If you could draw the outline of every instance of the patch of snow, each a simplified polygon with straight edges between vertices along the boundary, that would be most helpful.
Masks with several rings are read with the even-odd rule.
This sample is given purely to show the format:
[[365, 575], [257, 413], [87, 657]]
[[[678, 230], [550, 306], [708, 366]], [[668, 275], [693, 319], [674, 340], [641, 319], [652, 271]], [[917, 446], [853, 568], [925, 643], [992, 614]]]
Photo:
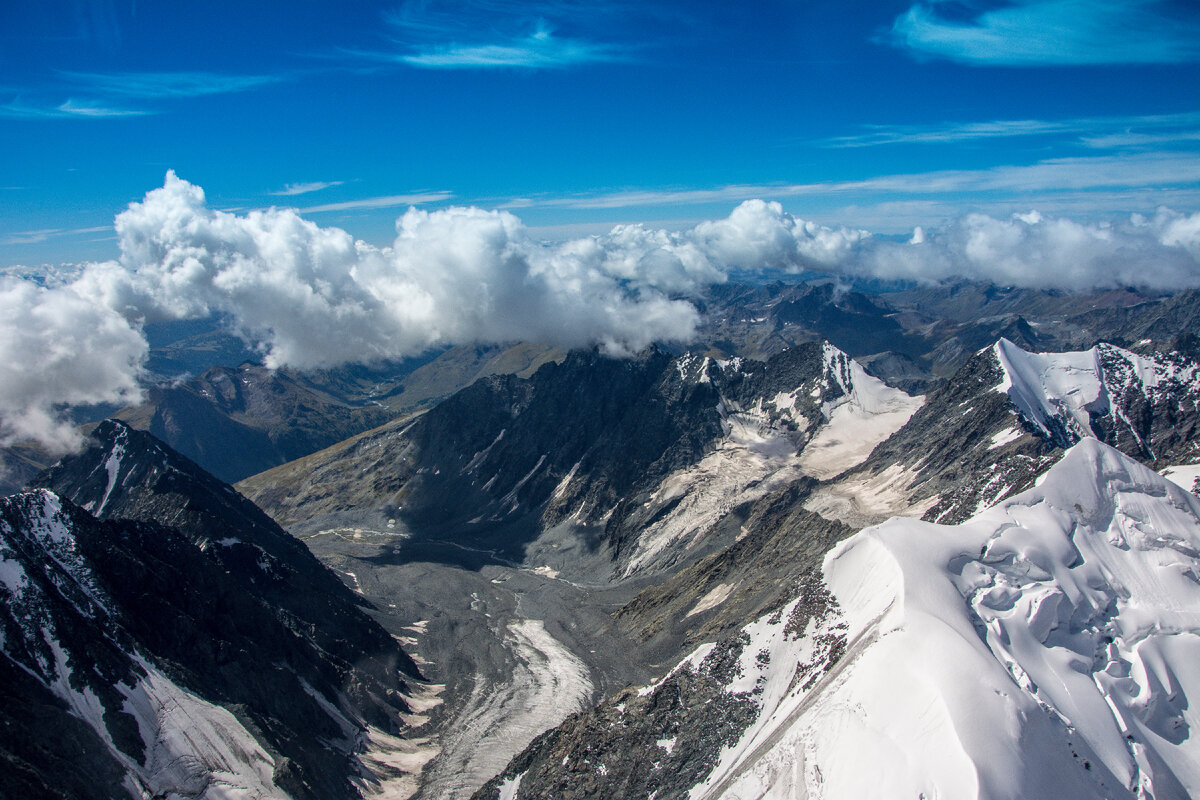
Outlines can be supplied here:
[[668, 738], [658, 739], [655, 744], [660, 748], [666, 751], [667, 755], [671, 753], [676, 745], [677, 737]]
[[273, 782], [275, 761], [228, 710], [203, 700], [172, 682], [143, 659], [146, 676], [133, 687], [119, 686], [126, 698], [124, 710], [136, 719], [147, 748], [146, 764], [135, 769], [143, 783], [155, 797], [179, 795], [205, 800], [246, 800], [287, 797]]
[[1195, 493], [1200, 485], [1200, 463], [1191, 465], [1181, 465], [1168, 467], [1160, 471], [1161, 475], [1186, 490]]
[[[506, 508], [510, 512], [515, 511], [519, 503], [517, 497], [517, 493], [540, 469], [546, 460], [547, 454], [542, 454], [537, 462], [531, 470], [516, 483], [513, 487], [499, 502], [501, 506]], [[489, 488], [485, 485], [485, 489]]]
[[499, 791], [498, 800], [516, 800], [521, 781], [524, 775], [524, 772], [512, 778], [504, 780], [499, 787]]
[[735, 585], [731, 583], [722, 583], [715, 587], [703, 596], [687, 614], [687, 618], [711, 609], [719, 605], [728, 598]]
[[711, 642], [700, 645], [671, 671], [656, 683], [639, 688], [636, 692], [640, 698], [652, 694], [668, 678], [677, 671], [684, 669], [695, 670], [712, 652], [717, 645]]
[[1022, 436], [1023, 432], [1019, 427], [1013, 427], [1002, 430], [994, 435], [991, 439], [988, 448], [990, 450], [997, 449], [1018, 439]]
[[97, 516], [101, 515], [115, 487], [120, 476], [120, 469], [125, 450], [125, 431], [121, 430], [105, 462], [105, 467], [108, 477], [108, 481], [105, 492], [97, 508], [92, 513]]

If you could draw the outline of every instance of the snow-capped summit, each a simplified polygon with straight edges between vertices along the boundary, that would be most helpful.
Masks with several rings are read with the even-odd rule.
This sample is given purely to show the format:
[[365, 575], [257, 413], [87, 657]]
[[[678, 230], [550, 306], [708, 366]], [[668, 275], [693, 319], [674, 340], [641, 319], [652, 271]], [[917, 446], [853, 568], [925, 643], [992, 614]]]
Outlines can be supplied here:
[[1200, 792], [1200, 741], [1188, 735], [1200, 721], [1200, 501], [1112, 448], [1089, 439], [1077, 445], [1034, 487], [953, 528], [899, 518], [854, 536], [828, 554], [824, 574], [849, 626], [847, 655], [835, 667], [836, 677], [813, 696], [800, 692], [770, 712], [780, 724], [758, 736], [767, 748], [740, 747], [743, 756], [708, 780], [719, 792], [698, 791], [695, 797], [736, 797], [766, 789], [771, 797], [825, 797], [1124, 797], [1188, 798]]
[[1024, 421], [1040, 434], [1064, 446], [1085, 437], [1101, 438], [1128, 452], [1134, 446], [1141, 451], [1139, 455], [1152, 460], [1157, 457], [1148, 424], [1164, 400], [1168, 400], [1161, 412], [1170, 414], [1171, 406], [1187, 401], [1194, 408], [1200, 388], [1196, 386], [1197, 364], [1181, 357], [1161, 354], [1146, 357], [1104, 342], [1086, 351], [1055, 353], [1029, 353], [1003, 338], [992, 348], [1005, 376], [995, 390], [1006, 394]]

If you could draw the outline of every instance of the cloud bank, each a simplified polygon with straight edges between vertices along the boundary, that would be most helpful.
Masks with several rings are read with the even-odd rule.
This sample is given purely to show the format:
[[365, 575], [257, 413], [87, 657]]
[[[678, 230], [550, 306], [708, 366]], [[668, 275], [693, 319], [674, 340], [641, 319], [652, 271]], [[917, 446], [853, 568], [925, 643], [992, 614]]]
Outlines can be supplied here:
[[397, 220], [395, 241], [386, 248], [365, 244], [339, 228], [318, 226], [295, 210], [275, 208], [238, 215], [209, 208], [202, 189], [168, 172], [166, 182], [115, 218], [120, 258], [37, 279], [13, 275], [0, 278], [0, 443], [32, 437], [57, 450], [71, 446], [75, 435], [61, 416], [65, 405], [136, 400], [140, 370], [148, 351], [141, 327], [148, 322], [222, 315], [240, 336], [260, 348], [268, 365], [306, 368], [410, 356], [436, 346], [478, 342], [536, 341], [567, 347], [598, 345], [610, 354], [632, 354], [652, 342], [693, 340], [701, 317], [691, 299], [736, 271], [805, 272], [930, 282], [966, 278], [1008, 285], [1079, 290], [1132, 285], [1161, 289], [1200, 287], [1200, 217], [1166, 210], [1113, 223], [1085, 223], [1031, 213], [1002, 219], [974, 213], [936, 229], [916, 229], [907, 242], [878, 238], [863, 230], [825, 226], [790, 215], [777, 202], [745, 201], [727, 217], [677, 232], [620, 225], [607, 234], [550, 245], [536, 240], [513, 213], [464, 207], [427, 211], [411, 208]]

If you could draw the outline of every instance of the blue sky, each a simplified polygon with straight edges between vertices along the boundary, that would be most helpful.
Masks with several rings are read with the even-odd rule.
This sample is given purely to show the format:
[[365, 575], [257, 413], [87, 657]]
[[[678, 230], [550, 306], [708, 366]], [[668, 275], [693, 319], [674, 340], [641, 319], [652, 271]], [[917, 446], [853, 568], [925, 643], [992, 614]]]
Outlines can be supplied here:
[[115, 258], [114, 215], [163, 183], [167, 169], [205, 190], [212, 208], [246, 210], [278, 205], [301, 209], [304, 217], [382, 246], [392, 240], [396, 218], [413, 204], [430, 210], [456, 204], [508, 209], [549, 240], [605, 230], [619, 222], [641, 221], [670, 229], [725, 215], [745, 198], [776, 200], [797, 217], [894, 234], [977, 210], [998, 216], [1032, 209], [1089, 221], [1151, 212], [1162, 204], [1184, 213], [1200, 210], [1200, 6], [1192, 2], [1085, 0], [673, 3], [635, 2], [408, 2], [375, 3], [77, 2], [6, 2], [0, 14], [0, 267]]

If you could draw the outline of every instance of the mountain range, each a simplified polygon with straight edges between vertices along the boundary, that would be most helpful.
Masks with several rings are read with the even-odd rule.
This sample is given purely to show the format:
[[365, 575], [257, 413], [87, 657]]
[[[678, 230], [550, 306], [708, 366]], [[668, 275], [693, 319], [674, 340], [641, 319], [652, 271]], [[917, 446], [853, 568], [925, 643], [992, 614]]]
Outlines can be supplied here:
[[1200, 755], [1190, 737], [1200, 685], [1200, 499], [1198, 293], [1055, 293], [977, 285], [856, 287], [820, 282], [716, 286], [704, 300], [700, 341], [686, 348], [655, 346], [627, 359], [527, 344], [439, 351], [417, 361], [309, 372], [270, 371], [247, 356], [213, 326], [162, 332], [146, 402], [89, 426], [86, 447], [31, 477], [0, 506], [0, 584], [6, 700], [0, 729], [3, 793], [10, 796], [550, 798], [923, 797], [1188, 797], [1200, 793]]

